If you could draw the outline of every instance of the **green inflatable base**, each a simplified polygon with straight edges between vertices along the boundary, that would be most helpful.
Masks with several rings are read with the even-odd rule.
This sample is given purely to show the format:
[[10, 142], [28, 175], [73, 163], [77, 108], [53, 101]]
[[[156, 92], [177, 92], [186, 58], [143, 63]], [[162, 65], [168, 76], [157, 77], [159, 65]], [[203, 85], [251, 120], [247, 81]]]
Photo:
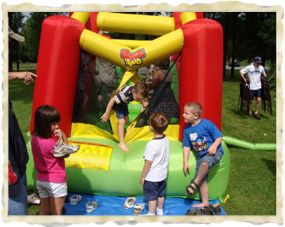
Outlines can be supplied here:
[[[130, 152], [126, 153], [120, 150], [117, 142], [106, 139], [74, 138], [70, 137], [69, 140], [89, 142], [97, 143], [112, 146], [113, 150], [110, 160], [108, 171], [103, 171], [66, 167], [68, 182], [68, 191], [73, 192], [117, 196], [143, 196], [143, 188], [139, 182], [144, 163], [143, 154], [148, 141], [134, 141], [127, 144]], [[190, 174], [186, 175], [183, 172], [183, 151], [181, 142], [170, 140], [170, 146], [169, 169], [166, 190], [166, 196], [188, 198], [198, 200], [200, 199], [200, 194], [198, 189], [192, 196], [187, 195], [185, 189], [191, 180], [195, 175], [196, 161], [192, 151], [190, 152], [189, 161], [189, 165], [191, 169]], [[228, 149], [225, 143], [223, 143], [224, 155], [221, 161], [210, 170], [208, 179], [209, 197], [210, 200], [220, 198], [226, 192], [230, 171], [230, 157]], [[30, 143], [31, 137], [29, 133], [26, 137], [26, 142], [28, 149], [29, 157], [29, 161], [27, 165], [27, 181], [28, 189], [35, 189], [36, 173]]]

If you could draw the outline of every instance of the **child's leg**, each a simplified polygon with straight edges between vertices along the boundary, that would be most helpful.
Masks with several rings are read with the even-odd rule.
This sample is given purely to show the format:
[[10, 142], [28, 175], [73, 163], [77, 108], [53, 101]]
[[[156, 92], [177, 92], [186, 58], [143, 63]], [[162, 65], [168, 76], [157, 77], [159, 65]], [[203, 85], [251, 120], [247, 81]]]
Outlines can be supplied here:
[[149, 200], [149, 214], [155, 214], [156, 207], [157, 201], [155, 200]]
[[50, 197], [50, 202], [51, 214], [54, 215], [61, 215], [62, 213], [62, 209], [64, 205], [65, 197], [65, 196], [61, 197]]
[[165, 198], [166, 197], [158, 197], [158, 207], [157, 205], [156, 211], [157, 215], [163, 215], [163, 209]]
[[[198, 174], [194, 181], [195, 181], [197, 185], [199, 185], [207, 174], [208, 174], [209, 170], [209, 166], [208, 163], [207, 163], [203, 161], [200, 165], [198, 172]], [[188, 188], [189, 193], [193, 194], [194, 193], [192, 189], [190, 188]], [[191, 185], [195, 188], [196, 188], [194, 184], [192, 183]]]
[[129, 151], [125, 143], [124, 138], [124, 130], [125, 122], [125, 118], [121, 118], [117, 120], [119, 121], [118, 125], [118, 131], [120, 143], [119, 142], [119, 147], [125, 152], [129, 152]]
[[158, 215], [163, 215], [163, 208], [165, 200], [165, 193], [166, 183], [166, 179], [160, 182], [158, 182], [158, 190], [157, 188], [158, 194], [157, 198], [158, 204], [158, 205], [156, 209], [157, 216]]
[[199, 185], [200, 183], [200, 181], [201, 183], [203, 179], [209, 172], [209, 167], [208, 163], [204, 162], [202, 162], [199, 168], [199, 171], [197, 176], [195, 180], [195, 182]]
[[49, 215], [50, 211], [50, 199], [49, 197], [47, 198], [40, 198], [40, 201], [41, 203], [39, 215]]
[[158, 207], [159, 209], [163, 209], [165, 198], [166, 197], [158, 197]]
[[193, 207], [200, 207], [209, 206], [208, 193], [208, 189], [207, 182], [203, 180], [202, 182], [201, 180], [200, 186], [199, 184], [201, 197], [202, 199], [202, 203], [198, 204], [194, 204]]

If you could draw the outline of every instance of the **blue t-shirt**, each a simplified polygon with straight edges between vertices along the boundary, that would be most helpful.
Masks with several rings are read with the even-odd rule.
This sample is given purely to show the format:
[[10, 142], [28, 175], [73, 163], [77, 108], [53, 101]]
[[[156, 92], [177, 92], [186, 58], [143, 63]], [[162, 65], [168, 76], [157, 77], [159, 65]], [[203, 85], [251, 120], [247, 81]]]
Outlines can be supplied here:
[[[208, 148], [213, 144], [216, 139], [223, 136], [216, 126], [210, 121], [205, 119], [201, 119], [199, 123], [197, 125], [193, 126], [190, 124], [187, 125], [184, 130], [183, 145], [185, 147], [190, 147], [194, 150], [196, 151], [197, 156], [201, 156], [207, 153], [208, 153]], [[222, 145], [220, 144], [217, 149], [218, 150], [219, 150], [223, 153]]]

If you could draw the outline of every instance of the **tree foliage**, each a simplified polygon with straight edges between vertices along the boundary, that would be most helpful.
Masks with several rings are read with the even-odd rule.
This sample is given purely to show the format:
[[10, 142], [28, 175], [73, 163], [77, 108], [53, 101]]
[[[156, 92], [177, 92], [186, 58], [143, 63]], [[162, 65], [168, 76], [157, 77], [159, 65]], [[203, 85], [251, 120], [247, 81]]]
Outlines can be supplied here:
[[26, 39], [26, 41], [20, 44], [21, 48], [21, 53], [22, 53], [21, 57], [23, 62], [27, 61], [32, 62], [37, 62], [38, 52], [39, 47], [42, 24], [42, 22], [48, 17], [54, 15], [59, 15], [63, 13], [55, 12], [35, 12], [30, 14], [30, 16], [26, 21], [22, 33]]
[[276, 63], [276, 12], [212, 12], [210, 13], [205, 13], [205, 17], [211, 19], [218, 21], [222, 25], [224, 33], [224, 68], [226, 65], [226, 61], [231, 58], [233, 59], [237, 58], [240, 60], [246, 60], [250, 61], [252, 59], [256, 56], [261, 56], [264, 62], [269, 59], [273, 67]]
[[[15, 33], [19, 33], [24, 25], [23, 20], [25, 16], [20, 12], [9, 12], [8, 14], [9, 26]], [[12, 48], [10, 49], [9, 60], [9, 70], [10, 72], [13, 71], [12, 66], [13, 61], [17, 62], [18, 68], [19, 70], [19, 44], [16, 40], [15, 42], [14, 40]]]
[[[224, 36], [224, 72], [225, 70], [226, 62], [231, 58], [238, 58], [240, 61], [253, 59], [254, 56], [262, 56], [264, 63], [267, 59], [271, 61], [272, 66], [276, 65], [276, 12], [207, 12], [204, 14], [205, 18], [215, 20], [219, 22], [223, 28]], [[11, 28], [16, 32], [18, 32], [26, 38], [26, 41], [20, 44], [19, 54], [20, 58], [23, 62], [36, 62], [38, 53], [42, 23], [45, 18], [52, 15], [64, 14], [63, 13], [45, 12], [35, 12], [30, 14], [30, 16], [23, 25], [23, 21], [24, 17], [22, 13], [9, 13], [9, 23]], [[125, 39], [148, 40], [152, 40], [157, 38], [153, 36], [144, 34], [126, 34], [114, 32], [109, 32], [108, 35], [115, 39]], [[160, 16], [172, 16], [172, 12], [124, 12], [134, 14]], [[11, 55], [12, 59], [16, 59], [16, 48]]]

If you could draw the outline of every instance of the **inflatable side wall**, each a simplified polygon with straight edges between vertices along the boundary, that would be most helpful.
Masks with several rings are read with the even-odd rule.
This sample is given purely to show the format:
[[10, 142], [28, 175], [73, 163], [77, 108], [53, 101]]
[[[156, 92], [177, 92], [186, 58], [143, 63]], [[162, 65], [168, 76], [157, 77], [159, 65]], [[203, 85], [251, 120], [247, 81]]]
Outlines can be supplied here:
[[39, 75], [35, 83], [31, 122], [30, 132], [32, 134], [34, 126], [34, 115], [36, 108], [42, 105], [51, 105], [60, 111], [61, 118], [60, 127], [66, 132], [66, 136], [70, 137], [73, 110], [78, 74], [80, 58], [80, 50], [79, 41], [81, 34], [85, 27], [82, 23], [74, 19], [64, 16], [51, 16], [43, 21], [41, 34], [36, 74]]
[[[218, 22], [208, 19], [197, 19], [189, 22], [183, 26], [181, 28], [184, 34], [184, 45], [181, 57], [181, 73], [179, 87], [179, 94], [180, 116], [183, 116], [184, 107], [186, 103], [193, 101], [199, 102], [202, 106], [203, 110], [202, 117], [210, 120], [221, 130], [222, 99], [223, 67], [222, 68], [223, 60], [223, 31], [221, 26]], [[179, 135], [179, 140], [182, 141], [183, 137], [183, 131], [186, 124], [183, 120], [180, 120]]]

